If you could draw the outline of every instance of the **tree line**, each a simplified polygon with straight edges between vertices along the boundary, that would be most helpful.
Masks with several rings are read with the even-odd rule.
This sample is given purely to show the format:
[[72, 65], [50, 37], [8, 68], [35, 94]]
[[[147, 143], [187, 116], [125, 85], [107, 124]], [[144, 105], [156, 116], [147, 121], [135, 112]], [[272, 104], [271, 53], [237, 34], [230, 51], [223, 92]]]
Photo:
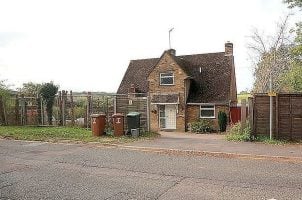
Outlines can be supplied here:
[[[24, 83], [22, 87], [18, 89], [19, 93], [23, 95], [33, 97], [37, 97], [38, 101], [43, 101], [46, 105], [46, 110], [49, 124], [52, 125], [53, 110], [53, 106], [55, 101], [55, 97], [58, 91], [59, 87], [60, 86], [56, 85], [52, 82], [40, 84], [32, 83], [34, 82], [30, 82], [28, 83]], [[0, 97], [4, 99], [8, 98], [9, 97], [11, 92], [8, 85], [7, 84], [6, 85], [4, 80], [0, 81]]]
[[[292, 15], [287, 15], [277, 23], [275, 32], [270, 35], [263, 34], [259, 29], [255, 28], [252, 32], [249, 38], [248, 47], [253, 67], [254, 77], [255, 80], [253, 86], [252, 92], [257, 93], [265, 93], [269, 91], [270, 83], [270, 77], [272, 80], [272, 88], [274, 92], [302, 92], [302, 22], [297, 22], [294, 28], [289, 28], [289, 20]], [[302, 11], [302, 0], [285, 0], [284, 3], [288, 4], [289, 8], [293, 8], [298, 7], [300, 12]]]

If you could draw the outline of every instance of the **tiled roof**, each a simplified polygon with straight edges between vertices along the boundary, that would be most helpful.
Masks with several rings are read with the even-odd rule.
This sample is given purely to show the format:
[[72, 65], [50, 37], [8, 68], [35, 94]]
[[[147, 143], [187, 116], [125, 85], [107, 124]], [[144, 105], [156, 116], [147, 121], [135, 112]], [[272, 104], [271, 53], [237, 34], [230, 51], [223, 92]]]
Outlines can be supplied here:
[[[192, 81], [189, 93], [188, 103], [227, 103], [230, 99], [230, 93], [232, 70], [232, 56], [225, 56], [225, 52], [220, 52], [216, 53], [201, 54], [178, 56], [173, 56], [175, 61], [181, 66], [188, 75], [192, 77]], [[153, 59], [133, 60], [131, 61], [126, 72], [118, 90], [118, 93], [123, 94], [127, 94], [131, 84], [135, 84], [137, 92], [145, 93], [148, 92], [148, 83], [147, 79], [149, 74], [153, 69], [159, 60], [159, 58], [151, 58]]]
[[162, 103], [178, 103], [179, 101], [179, 95], [177, 94], [160, 94], [158, 95], [152, 95], [151, 103], [157, 104]]
[[153, 69], [159, 60], [159, 58], [151, 58], [151, 59], [131, 60], [126, 72], [120, 85], [117, 92], [119, 94], [126, 94], [128, 93], [132, 83], [133, 84], [134, 84], [137, 93], [147, 93], [148, 91], [148, 83], [147, 79], [149, 74]]
[[185, 66], [189, 72], [193, 80], [192, 80], [188, 99], [188, 103], [209, 103], [213, 102], [218, 103], [228, 102], [230, 99], [231, 77], [232, 75], [232, 56], [225, 56], [224, 51], [219, 53], [214, 53], [193, 55], [181, 56], [177, 56], [186, 62]]

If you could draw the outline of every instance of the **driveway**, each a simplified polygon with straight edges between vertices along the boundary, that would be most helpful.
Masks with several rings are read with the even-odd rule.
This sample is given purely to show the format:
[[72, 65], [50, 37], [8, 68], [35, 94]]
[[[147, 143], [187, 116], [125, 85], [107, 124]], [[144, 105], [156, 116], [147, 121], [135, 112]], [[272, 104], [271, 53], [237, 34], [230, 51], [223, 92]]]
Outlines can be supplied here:
[[138, 141], [130, 144], [130, 146], [137, 147], [143, 147], [150, 148], [158, 149], [156, 148], [172, 149], [192, 151], [206, 152], [211, 153], [221, 153], [247, 155], [263, 156], [272, 157], [276, 157], [297, 158], [302, 160], [302, 145], [296, 144], [276, 145], [259, 143], [255, 142], [238, 142], [226, 141], [224, 135], [218, 134], [200, 134], [186, 133], [164, 132], [160, 132], [161, 136], [156, 139], [152, 141]]

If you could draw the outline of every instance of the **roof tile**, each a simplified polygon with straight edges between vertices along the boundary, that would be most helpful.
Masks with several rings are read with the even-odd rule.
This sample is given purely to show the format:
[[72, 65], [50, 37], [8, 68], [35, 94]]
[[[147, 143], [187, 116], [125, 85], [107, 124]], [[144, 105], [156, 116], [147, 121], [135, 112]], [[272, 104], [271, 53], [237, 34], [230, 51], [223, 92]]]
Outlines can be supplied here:
[[[229, 101], [230, 97], [230, 93], [232, 70], [232, 56], [225, 56], [225, 52], [219, 52], [217, 53], [200, 54], [179, 56], [173, 56], [175, 60], [184, 70], [188, 75], [192, 77], [192, 81], [189, 93], [188, 103], [225, 103]], [[159, 58], [150, 58], [152, 59], [132, 60], [130, 63], [118, 90], [118, 93], [123, 94], [127, 94], [131, 84], [135, 84], [137, 92], [144, 93], [148, 93], [148, 83], [147, 78], [159, 60]]]

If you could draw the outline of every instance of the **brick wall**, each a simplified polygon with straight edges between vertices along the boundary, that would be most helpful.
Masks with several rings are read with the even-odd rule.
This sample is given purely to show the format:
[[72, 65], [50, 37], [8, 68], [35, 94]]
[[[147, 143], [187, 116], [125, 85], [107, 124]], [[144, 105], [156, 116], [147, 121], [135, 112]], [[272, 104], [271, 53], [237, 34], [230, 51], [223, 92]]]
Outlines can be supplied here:
[[[198, 105], [187, 105], [187, 123], [190, 123], [198, 121], [200, 118], [200, 106]], [[225, 112], [229, 119], [229, 107], [227, 106], [219, 105], [215, 105], [215, 119], [209, 119], [213, 121], [214, 125], [214, 127], [212, 127], [216, 130], [219, 130], [218, 121], [218, 112], [221, 111]]]
[[[179, 100], [178, 111], [176, 115], [176, 131], [185, 131], [185, 97], [186, 91], [185, 93], [186, 87], [185, 80], [187, 77], [187, 75], [181, 68], [172, 58], [167, 52], [166, 52], [150, 74], [148, 78], [149, 84], [149, 94], [152, 100], [152, 96], [158, 94], [179, 94]], [[156, 131], [160, 130], [159, 129], [158, 111], [159, 112], [157, 105], [152, 105], [151, 108], [151, 115], [150, 113], [151, 130]], [[170, 86], [166, 86], [160, 85], [160, 73], [164, 73], [167, 72], [174, 72], [174, 85]]]

